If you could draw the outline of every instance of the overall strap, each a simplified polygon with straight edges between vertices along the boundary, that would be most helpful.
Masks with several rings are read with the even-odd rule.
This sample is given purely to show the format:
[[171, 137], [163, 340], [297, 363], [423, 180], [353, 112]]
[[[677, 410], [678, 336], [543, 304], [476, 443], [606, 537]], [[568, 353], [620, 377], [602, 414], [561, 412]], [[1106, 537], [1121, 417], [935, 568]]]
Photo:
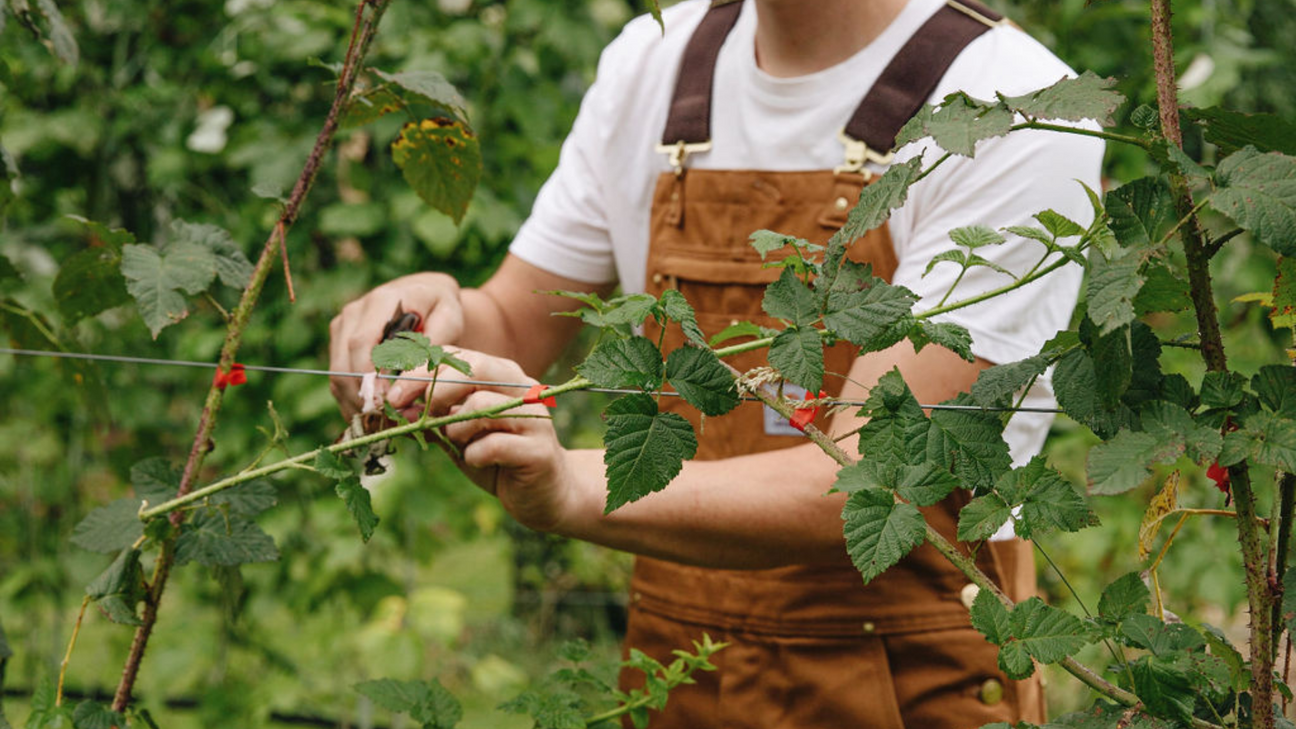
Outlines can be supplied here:
[[[898, 52], [859, 105], [845, 129], [843, 140], [847, 145], [848, 164], [852, 162], [852, 152], [865, 147], [856, 167], [861, 167], [865, 161], [890, 161], [877, 153], [889, 151], [900, 129], [923, 105], [956, 56], [971, 41], [990, 28], [1006, 22], [1003, 17], [972, 0], [950, 0], [925, 23]], [[721, 46], [736, 22], [742, 7], [742, 0], [715, 0], [685, 47], [659, 151], [671, 155], [671, 164], [679, 172], [686, 154], [708, 150], [710, 146], [710, 114], [714, 71]]]

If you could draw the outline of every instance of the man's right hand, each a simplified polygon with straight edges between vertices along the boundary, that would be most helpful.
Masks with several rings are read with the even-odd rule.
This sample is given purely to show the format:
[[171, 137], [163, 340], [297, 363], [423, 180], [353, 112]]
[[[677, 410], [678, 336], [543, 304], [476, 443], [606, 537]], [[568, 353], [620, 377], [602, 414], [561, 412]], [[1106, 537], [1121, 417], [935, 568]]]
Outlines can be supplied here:
[[[372, 371], [371, 351], [381, 340], [384, 328], [398, 309], [420, 315], [422, 322], [422, 333], [436, 344], [458, 344], [464, 334], [465, 316], [460, 287], [453, 277], [439, 273], [426, 272], [405, 276], [382, 285], [346, 305], [330, 324], [330, 370], [361, 373]], [[360, 379], [352, 377], [335, 377], [330, 380], [331, 390], [348, 422], [360, 407], [359, 389]]]

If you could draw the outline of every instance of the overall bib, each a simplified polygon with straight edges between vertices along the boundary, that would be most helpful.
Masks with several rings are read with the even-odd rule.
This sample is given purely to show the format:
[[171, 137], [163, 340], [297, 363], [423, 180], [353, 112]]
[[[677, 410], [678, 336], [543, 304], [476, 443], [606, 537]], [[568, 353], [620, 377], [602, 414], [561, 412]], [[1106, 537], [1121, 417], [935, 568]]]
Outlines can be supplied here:
[[[840, 562], [759, 570], [711, 570], [642, 557], [636, 560], [626, 644], [668, 663], [673, 649], [687, 648], [704, 633], [732, 645], [713, 657], [719, 671], [695, 674], [698, 683], [674, 690], [663, 712], [651, 714], [652, 729], [803, 729], [973, 727], [996, 721], [1044, 721], [1039, 679], [1011, 683], [997, 669], [997, 649], [971, 628], [965, 601], [968, 580], [926, 543], [866, 587], [842, 548]], [[676, 170], [661, 174], [654, 192], [646, 289], [654, 296], [675, 287], [691, 302], [707, 337], [740, 320], [775, 326], [760, 308], [765, 285], [776, 279], [779, 269], [766, 268], [748, 241], [752, 232], [764, 228], [822, 244], [842, 225], [871, 176], [862, 163], [890, 161], [869, 150], [889, 150], [901, 126], [922, 106], [960, 49], [1001, 18], [987, 10], [953, 5], [942, 8], [894, 58], [845, 127], [847, 163], [836, 170], [785, 172], [684, 169], [685, 156], [708, 147], [712, 75], [720, 47], [737, 18], [742, 4], [715, 2], [685, 49], [663, 141]], [[770, 432], [763, 406], [749, 402], [699, 428], [699, 414], [678, 399], [665, 398], [662, 406], [691, 419], [699, 436], [698, 459], [718, 459], [793, 446], [805, 442], [798, 436]], [[985, 545], [977, 552], [980, 566], [1017, 601], [1035, 593], [1030, 544], [1014, 540]], [[888, 280], [898, 263], [885, 225], [852, 243], [849, 256]], [[953, 541], [958, 510], [970, 497], [961, 490], [944, 503], [924, 510], [929, 522]], [[825, 388], [835, 396], [857, 352], [841, 343], [827, 351]], [[760, 350], [728, 359], [740, 372], [768, 364]], [[666, 352], [686, 343], [677, 326], [666, 329]], [[655, 340], [662, 330], [650, 321], [645, 335]], [[633, 686], [637, 678], [627, 673], [622, 682]]]

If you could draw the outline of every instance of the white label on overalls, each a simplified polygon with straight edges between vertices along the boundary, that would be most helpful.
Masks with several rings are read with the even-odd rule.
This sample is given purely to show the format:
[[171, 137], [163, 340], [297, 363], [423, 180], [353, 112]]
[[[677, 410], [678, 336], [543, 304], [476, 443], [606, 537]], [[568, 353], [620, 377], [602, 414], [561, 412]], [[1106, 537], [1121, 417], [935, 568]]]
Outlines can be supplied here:
[[[763, 408], [764, 424], [764, 431], [766, 435], [773, 435], [796, 436], [804, 437], [804, 433], [791, 425], [788, 419], [783, 417], [766, 404]], [[803, 399], [807, 391], [803, 388], [786, 382], [782, 389], [785, 398], [794, 399]], [[772, 394], [777, 394], [773, 388], [767, 386], [766, 390]]]

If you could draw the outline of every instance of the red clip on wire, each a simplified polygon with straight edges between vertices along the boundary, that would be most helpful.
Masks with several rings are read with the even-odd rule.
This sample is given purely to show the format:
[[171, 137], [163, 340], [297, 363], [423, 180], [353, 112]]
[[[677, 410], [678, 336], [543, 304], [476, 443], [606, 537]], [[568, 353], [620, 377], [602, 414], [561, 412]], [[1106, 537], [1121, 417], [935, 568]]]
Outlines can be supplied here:
[[219, 389], [224, 390], [228, 386], [235, 386], [244, 384], [248, 381], [244, 365], [239, 363], [234, 363], [228, 373], [219, 369], [215, 373], [213, 380], [213, 385]]
[[[817, 417], [823, 406], [815, 405], [795, 409], [792, 416], [789, 420], [790, 424], [798, 430], [804, 432], [806, 427]], [[817, 398], [812, 397], [807, 391], [803, 399], [808, 401], [819, 398], [823, 398], [827, 396], [826, 392], [820, 391]]]
[[542, 404], [548, 407], [552, 408], [556, 406], [556, 396], [540, 397], [540, 393], [546, 389], [545, 385], [538, 383], [528, 389], [523, 396], [523, 402], [527, 404]]

